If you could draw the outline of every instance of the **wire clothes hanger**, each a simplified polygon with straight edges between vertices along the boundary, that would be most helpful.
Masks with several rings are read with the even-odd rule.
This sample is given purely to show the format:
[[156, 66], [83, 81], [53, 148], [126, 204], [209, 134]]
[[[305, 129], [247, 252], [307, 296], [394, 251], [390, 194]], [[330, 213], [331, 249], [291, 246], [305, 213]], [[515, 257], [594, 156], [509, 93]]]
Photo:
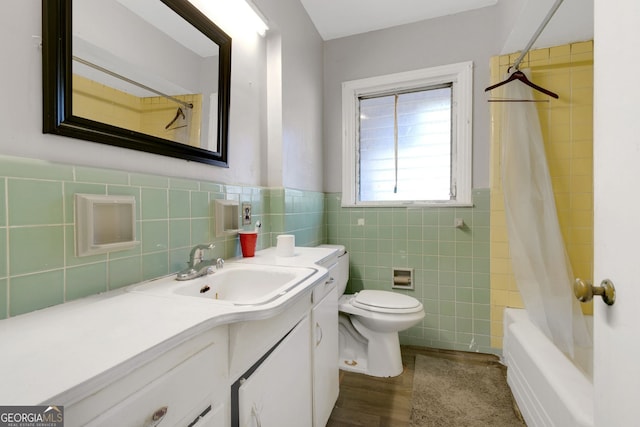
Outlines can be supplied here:
[[[560, 98], [557, 94], [539, 86], [531, 82], [522, 71], [520, 71], [519, 66], [524, 57], [529, 51], [563, 1], [564, 0], [556, 0], [550, 10], [545, 17], [543, 21], [534, 34], [525, 48], [509, 70], [513, 68], [514, 70], [506, 80], [485, 88], [485, 92], [489, 91], [515, 80], [518, 80], [536, 90], [556, 99]], [[489, 99], [488, 102], [541, 102], [537, 100], [516, 99]]]

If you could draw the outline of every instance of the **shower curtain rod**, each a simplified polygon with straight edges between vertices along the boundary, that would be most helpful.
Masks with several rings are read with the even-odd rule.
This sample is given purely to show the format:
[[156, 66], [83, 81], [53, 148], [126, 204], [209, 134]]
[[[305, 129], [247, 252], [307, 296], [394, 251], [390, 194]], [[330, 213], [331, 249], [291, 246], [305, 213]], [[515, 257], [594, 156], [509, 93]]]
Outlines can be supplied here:
[[156, 94], [172, 101], [187, 108], [193, 108], [193, 104], [185, 102], [172, 96], [166, 94], [123, 76], [119, 74], [83, 59], [76, 56], [72, 56], [73, 60], [83, 64], [114, 77], [136, 86]]
[[543, 20], [543, 21], [534, 34], [528, 43], [514, 63], [513, 68], [517, 71], [520, 64], [524, 57], [529, 51], [542, 32], [557, 10], [561, 4], [562, 4], [563, 0], [556, 0], [554, 4], [548, 13]]
[[[554, 98], [558, 100], [559, 96], [555, 93], [539, 86], [531, 82], [523, 72], [519, 70], [519, 66], [525, 56], [529, 51], [561, 4], [564, 0], [556, 0], [554, 4], [543, 20], [543, 21], [519, 56], [514, 63], [509, 69], [513, 68], [514, 72], [505, 80], [486, 88], [485, 92], [490, 91], [514, 80], [518, 80], [534, 89]], [[489, 102], [541, 102], [537, 100], [520, 100], [498, 99], [490, 99]]]

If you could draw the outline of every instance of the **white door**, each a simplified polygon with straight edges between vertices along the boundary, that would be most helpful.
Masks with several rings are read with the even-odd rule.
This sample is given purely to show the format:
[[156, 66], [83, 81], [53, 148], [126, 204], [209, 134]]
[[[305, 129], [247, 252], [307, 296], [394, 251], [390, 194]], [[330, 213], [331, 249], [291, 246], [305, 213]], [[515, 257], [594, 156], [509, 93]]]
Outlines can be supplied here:
[[611, 279], [617, 290], [616, 303], [610, 307], [605, 305], [598, 296], [594, 303], [594, 365], [595, 423], [597, 427], [623, 427], [640, 425], [639, 403], [640, 391], [640, 83], [634, 80], [640, 68], [640, 43], [640, 4], [639, 0], [595, 0], [594, 63], [594, 215], [594, 284], [606, 278]]

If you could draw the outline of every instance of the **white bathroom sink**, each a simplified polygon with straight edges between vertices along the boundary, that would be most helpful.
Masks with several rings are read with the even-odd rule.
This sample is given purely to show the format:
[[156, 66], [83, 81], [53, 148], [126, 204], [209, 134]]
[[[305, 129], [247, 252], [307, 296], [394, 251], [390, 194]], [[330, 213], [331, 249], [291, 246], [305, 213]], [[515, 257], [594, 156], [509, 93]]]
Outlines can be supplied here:
[[175, 275], [164, 277], [130, 287], [128, 291], [169, 297], [190, 298], [217, 303], [237, 305], [262, 305], [273, 301], [293, 290], [317, 271], [312, 268], [288, 267], [235, 263], [227, 263], [223, 268], [213, 273], [190, 280], [182, 281], [175, 280]]

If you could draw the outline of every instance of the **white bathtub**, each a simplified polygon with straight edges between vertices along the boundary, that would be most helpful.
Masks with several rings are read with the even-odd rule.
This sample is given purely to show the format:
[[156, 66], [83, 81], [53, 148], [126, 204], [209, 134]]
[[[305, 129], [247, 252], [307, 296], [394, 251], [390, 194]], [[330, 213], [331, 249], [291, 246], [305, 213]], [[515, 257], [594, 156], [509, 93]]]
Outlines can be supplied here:
[[570, 427], [594, 427], [593, 405], [594, 399], [592, 376], [592, 350], [588, 349], [578, 352], [576, 359], [581, 366], [576, 366], [530, 321], [526, 311], [522, 309], [506, 308], [504, 316], [503, 362], [507, 365], [507, 381], [528, 427], [547, 426]]

